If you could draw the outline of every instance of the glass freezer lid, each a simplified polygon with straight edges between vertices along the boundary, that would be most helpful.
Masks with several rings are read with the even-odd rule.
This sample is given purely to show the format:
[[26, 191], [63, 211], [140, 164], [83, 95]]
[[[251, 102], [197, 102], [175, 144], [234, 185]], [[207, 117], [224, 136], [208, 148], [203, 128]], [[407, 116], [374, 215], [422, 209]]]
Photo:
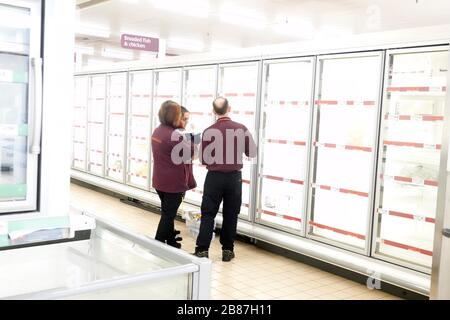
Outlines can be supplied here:
[[69, 289], [78, 287], [101, 280], [112, 280], [118, 277], [137, 275], [154, 271], [183, 265], [182, 264], [155, 254], [143, 247], [107, 230], [97, 226], [90, 240], [78, 241], [12, 250], [2, 251], [0, 255], [0, 262], [2, 269], [0, 276], [0, 298], [54, 289]]

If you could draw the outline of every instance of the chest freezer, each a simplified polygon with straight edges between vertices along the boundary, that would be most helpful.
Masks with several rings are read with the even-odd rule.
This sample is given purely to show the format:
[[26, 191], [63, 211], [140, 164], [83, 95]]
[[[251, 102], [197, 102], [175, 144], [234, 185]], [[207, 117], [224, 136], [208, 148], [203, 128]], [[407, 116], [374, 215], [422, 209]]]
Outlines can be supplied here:
[[[3, 241], [0, 245], [0, 263], [2, 267], [0, 278], [0, 299], [26, 300], [30, 299], [49, 300], [91, 300], [102, 299], [121, 300], [128, 299], [139, 300], [166, 299], [175, 300], [208, 299], [210, 290], [211, 260], [198, 258], [178, 249], [173, 248], [149, 238], [131, 233], [107, 221], [90, 214], [73, 214], [65, 225], [63, 216], [59, 221], [11, 221], [3, 225], [0, 231]], [[73, 236], [76, 229], [88, 236], [78, 236], [78, 241]]]

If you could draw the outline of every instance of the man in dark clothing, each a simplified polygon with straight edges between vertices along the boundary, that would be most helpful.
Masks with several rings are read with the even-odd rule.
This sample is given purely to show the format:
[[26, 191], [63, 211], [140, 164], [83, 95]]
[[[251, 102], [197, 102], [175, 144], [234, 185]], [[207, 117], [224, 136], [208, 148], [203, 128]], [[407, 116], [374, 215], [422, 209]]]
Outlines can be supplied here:
[[230, 119], [229, 114], [231, 110], [227, 99], [220, 97], [213, 102], [214, 112], [218, 121], [203, 132], [200, 156], [202, 163], [207, 166], [208, 172], [205, 180], [203, 197], [201, 207], [201, 222], [199, 234], [196, 243], [195, 255], [199, 257], [207, 257], [214, 226], [214, 220], [223, 200], [223, 220], [220, 241], [222, 248], [222, 261], [229, 261], [235, 257], [234, 250], [234, 242], [236, 235], [238, 217], [242, 203], [242, 182], [243, 154], [251, 158], [256, 157], [256, 145], [250, 132], [245, 126]]

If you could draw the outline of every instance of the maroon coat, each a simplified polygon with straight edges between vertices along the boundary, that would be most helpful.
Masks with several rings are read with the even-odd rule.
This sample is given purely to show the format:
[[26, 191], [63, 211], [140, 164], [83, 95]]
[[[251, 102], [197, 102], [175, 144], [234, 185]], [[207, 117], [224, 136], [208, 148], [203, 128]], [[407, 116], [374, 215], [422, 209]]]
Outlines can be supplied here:
[[[243, 153], [248, 157], [253, 158], [257, 156], [257, 148], [254, 139], [245, 125], [233, 121], [228, 117], [223, 117], [218, 119], [216, 123], [206, 129], [203, 134], [202, 141], [202, 145], [201, 160], [202, 164], [206, 165], [208, 170], [211, 171], [225, 172], [240, 171], [243, 167]], [[216, 139], [211, 137], [205, 138], [207, 136], [209, 130], [211, 134], [214, 131], [221, 134], [223, 140], [222, 153], [222, 158], [216, 159], [215, 151], [208, 155], [207, 149], [209, 145], [213, 143]], [[238, 133], [238, 134], [242, 139], [237, 139], [237, 137], [227, 143], [227, 130]], [[229, 160], [232, 160], [227, 162], [227, 152], [233, 152]], [[226, 148], [230, 147], [230, 143], [234, 146], [231, 151]], [[243, 143], [243, 146], [238, 143], [238, 140]]]
[[[164, 125], [161, 125], [154, 130], [152, 137], [152, 152], [154, 161], [153, 168], [153, 173], [152, 184], [155, 189], [159, 191], [171, 193], [182, 193], [187, 191], [196, 187], [196, 183], [192, 173], [192, 167], [189, 162], [194, 153], [194, 145], [190, 143], [172, 127]], [[173, 162], [171, 157], [173, 148], [177, 146], [180, 147], [180, 143], [191, 152], [183, 157], [183, 162], [179, 164]], [[171, 140], [172, 135], [178, 139]]]

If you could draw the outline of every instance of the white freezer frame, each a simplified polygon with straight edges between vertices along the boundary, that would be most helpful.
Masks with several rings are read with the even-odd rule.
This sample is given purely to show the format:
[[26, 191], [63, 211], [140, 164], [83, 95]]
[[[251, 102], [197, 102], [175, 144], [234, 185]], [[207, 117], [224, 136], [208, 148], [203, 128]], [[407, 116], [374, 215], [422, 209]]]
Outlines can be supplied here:
[[[307, 169], [310, 167], [310, 159], [312, 132], [312, 125], [313, 109], [310, 109], [308, 122], [309, 128], [307, 129], [308, 135], [306, 140], [305, 165], [306, 171], [304, 185], [304, 199], [302, 213], [301, 229], [297, 230], [267, 221], [262, 220], [258, 211], [259, 206], [260, 206], [263, 176], [258, 176], [261, 171], [264, 154], [263, 148], [259, 147], [258, 149], [257, 166], [256, 180], [255, 195], [254, 197], [255, 201], [255, 223], [263, 225], [305, 237], [306, 236], [307, 210], [307, 205], [309, 197], [310, 170]], [[258, 119], [259, 123], [258, 128], [258, 138], [259, 146], [261, 146], [263, 127], [263, 103], [266, 104], [267, 76], [267, 71], [270, 65], [297, 62], [304, 62], [308, 61], [312, 64], [311, 85], [311, 90], [309, 102], [310, 107], [313, 108], [314, 97], [316, 62], [316, 56], [305, 56], [307, 57], [280, 59], [271, 59], [263, 60], [263, 66], [262, 87], [260, 95], [261, 99], [258, 110], [259, 114]]]
[[[110, 73], [106, 75], [106, 88], [107, 94], [106, 98], [105, 119], [106, 119], [105, 126], [105, 146], [104, 150], [105, 166], [104, 172], [106, 177], [104, 178], [123, 183], [125, 183], [126, 179], [126, 166], [125, 166], [127, 159], [127, 135], [128, 117], [129, 95], [129, 73], [125, 72], [119, 72], [115, 73]], [[110, 86], [111, 82], [111, 76], [116, 76], [119, 75], [125, 75], [125, 97], [124, 120], [124, 130], [123, 143], [124, 145], [122, 159], [123, 166], [122, 173], [122, 179], [119, 180], [109, 176], [107, 172], [109, 168], [108, 166], [110, 130], [110, 110], [111, 88]]]
[[[178, 94], [172, 96], [178, 96], [180, 100], [178, 103], [181, 103], [183, 92], [183, 67], [176, 67], [172, 68], [153, 69], [153, 79], [152, 102], [151, 117], [150, 136], [159, 125], [159, 120], [157, 120], [158, 110], [159, 112], [160, 105], [156, 105], [154, 101], [158, 99], [157, 94], [159, 79], [156, 75], [164, 72], [178, 72], [178, 75], [180, 83]], [[150, 142], [150, 151], [149, 174], [148, 178], [149, 182], [149, 190], [156, 193], [156, 190], [152, 187], [151, 180], [152, 182], [153, 158], [151, 146], [151, 139]], [[172, 98], [168, 99], [172, 101]]]
[[[369, 57], [377, 57], [380, 59], [378, 89], [377, 99], [374, 108], [377, 108], [375, 116], [373, 120], [376, 121], [373, 145], [373, 149], [371, 159], [372, 176], [370, 182], [368, 202], [368, 208], [366, 214], [367, 218], [365, 240], [365, 247], [361, 249], [341, 242], [312, 234], [306, 231], [306, 237], [345, 249], [351, 251], [369, 256], [371, 248], [371, 239], [373, 214], [373, 203], [375, 195], [376, 171], [376, 165], [378, 142], [380, 112], [382, 101], [382, 96], [384, 65], [384, 51], [369, 51], [369, 52], [323, 55], [317, 57], [316, 68], [316, 79], [314, 93], [314, 103], [318, 98], [318, 94], [320, 91], [321, 65], [321, 60], [340, 58]], [[314, 167], [316, 166], [315, 161], [317, 153], [317, 148], [313, 146], [310, 150], [311, 152], [309, 172], [311, 175], [308, 187], [308, 195], [307, 224], [311, 221], [312, 188]], [[318, 109], [314, 104], [311, 140], [318, 134], [317, 117]], [[308, 224], [305, 228], [309, 228]]]
[[[88, 101], [89, 80], [89, 76], [76, 76], [75, 79], [83, 79], [86, 81], [85, 92], [86, 99], [84, 103], [85, 103], [84, 118], [84, 123], [85, 127], [84, 129], [85, 133], [84, 148], [85, 156], [84, 163], [84, 167], [82, 168], [75, 168], [74, 163], [75, 162], [74, 155], [75, 155], [73, 149], [75, 148], [72, 148], [72, 160], [71, 162], [72, 168], [85, 172], [87, 172], [87, 134], [88, 130], [87, 123]], [[74, 128], [72, 129], [72, 133], [73, 135]], [[72, 138], [72, 143], [74, 143], [74, 141]], [[73, 121], [72, 124], [73, 126]]]
[[[0, 215], [6, 213], [30, 212], [37, 210], [38, 184], [38, 159], [40, 154], [41, 136], [40, 127], [41, 129], [42, 99], [42, 89], [43, 83], [41, 51], [41, 1], [27, 0], [18, 0], [14, 1], [8, 0], [1, 0], [0, 4], [8, 5], [14, 7], [28, 9], [30, 13], [30, 40], [28, 56], [29, 64], [28, 74], [29, 78], [27, 89], [28, 95], [27, 105], [28, 121], [27, 150], [26, 179], [25, 183], [27, 187], [25, 200], [9, 201], [0, 202]], [[4, 53], [24, 55], [23, 52], [5, 51]]]
[[[444, 235], [443, 233], [445, 229], [450, 230], [450, 204], [448, 200], [450, 197], [449, 191], [450, 173], [450, 160], [449, 156], [450, 138], [450, 107], [450, 95], [447, 89], [446, 102], [446, 108], [444, 112], [444, 123], [442, 135], [442, 146], [439, 173], [439, 186], [436, 213], [436, 224], [434, 237], [433, 252], [431, 285], [430, 296], [431, 299], [450, 299], [450, 246], [450, 239], [448, 234]], [[450, 72], [447, 72], [447, 88], [449, 88], [450, 80]], [[447, 61], [450, 67], [450, 54]]]
[[[258, 106], [260, 105], [262, 80], [262, 62], [257, 60], [254, 61], [231, 62], [225, 63], [219, 63], [218, 66], [217, 91], [217, 96], [222, 96], [224, 93], [222, 87], [223, 77], [222, 79], [221, 71], [223, 68], [230, 67], [240, 67], [255, 66], [257, 70], [257, 80], [255, 94], [255, 106], [254, 127], [248, 129], [254, 133], [254, 138], [255, 142], [260, 141], [258, 140], [259, 122], [259, 115], [260, 109]], [[257, 160], [253, 159], [249, 162], [250, 164], [250, 171], [249, 198], [248, 211], [247, 209], [248, 215], [239, 215], [239, 220], [253, 221], [255, 216], [254, 214], [255, 210], [255, 194], [254, 187], [256, 180], [254, 179], [257, 175], [256, 168], [257, 164]], [[244, 199], [244, 193], [242, 198]], [[243, 204], [241, 208], [245, 205]]]
[[[377, 217], [380, 215], [377, 210], [378, 208], [381, 194], [379, 187], [381, 183], [377, 174], [375, 191], [373, 224], [372, 243], [371, 255], [375, 258], [386, 261], [391, 263], [400, 265], [429, 274], [430, 270], [429, 268], [387, 255], [380, 253], [376, 251], [378, 235], [380, 231], [380, 224]], [[449, 45], [437, 45], [434, 46], [386, 50], [385, 58], [385, 65], [384, 84], [388, 84], [389, 72], [389, 57], [394, 54], [413, 53], [421, 53], [441, 51], [449, 51]], [[378, 135], [379, 142], [377, 142], [378, 147], [377, 164], [377, 168], [376, 172], [382, 172], [383, 147], [381, 144], [384, 139], [386, 131], [382, 129], [388, 120], [384, 119], [384, 115], [388, 107], [386, 101], [390, 101], [387, 98], [387, 91], [385, 87], [383, 87], [382, 94], [382, 104], [380, 120], [381, 122], [379, 127], [380, 131]], [[446, 85], [448, 87], [450, 83]]]
[[[105, 159], [106, 151], [106, 134], [107, 112], [107, 93], [108, 95], [107, 88], [108, 90], [107, 83], [107, 74], [95, 74], [88, 77], [88, 93], [87, 116], [87, 120], [86, 127], [87, 125], [86, 142], [87, 155], [86, 158], [86, 171], [91, 174], [105, 178], [105, 174], [106, 158]], [[89, 123], [90, 117], [92, 86], [92, 79], [96, 77], [104, 78], [105, 87], [104, 90], [104, 98], [103, 102], [104, 106], [103, 125], [103, 150], [102, 173], [95, 173], [90, 170], [89, 167], [91, 163], [91, 145], [90, 143], [91, 131]]]
[[132, 95], [133, 89], [131, 81], [132, 81], [132, 75], [139, 74], [149, 74], [151, 78], [151, 82], [149, 85], [150, 105], [149, 120], [148, 118], [149, 124], [150, 132], [153, 132], [152, 123], [153, 125], [153, 103], [154, 81], [154, 74], [153, 70], [143, 70], [137, 71], [129, 72], [128, 81], [128, 94], [127, 115], [126, 134], [127, 138], [126, 143], [126, 150], [127, 150], [125, 155], [126, 159], [125, 176], [125, 184], [132, 186], [136, 188], [146, 190], [150, 190], [151, 164], [151, 141], [149, 135], [148, 143], [149, 147], [148, 148], [149, 151], [147, 157], [148, 170], [147, 175], [147, 182], [145, 187], [144, 187], [128, 182], [129, 157], [130, 141], [131, 141], [130, 134], [132, 116]]
[[[186, 105], [186, 84], [185, 73], [186, 71], [199, 70], [211, 69], [215, 72], [214, 87], [213, 98], [212, 96], [211, 103], [211, 107], [213, 99], [217, 98], [218, 94], [218, 74], [219, 70], [218, 65], [212, 64], [211, 65], [207, 65], [188, 67], [183, 67], [182, 70], [183, 74], [182, 79], [182, 94], [181, 103], [182, 105], [187, 107], [189, 111], [191, 111], [189, 105]], [[188, 203], [200, 206], [202, 202], [197, 202], [186, 197], [185, 197], [184, 201]], [[213, 121], [211, 121], [211, 126], [213, 123]], [[212, 111], [212, 106], [211, 108], [211, 113]]]

